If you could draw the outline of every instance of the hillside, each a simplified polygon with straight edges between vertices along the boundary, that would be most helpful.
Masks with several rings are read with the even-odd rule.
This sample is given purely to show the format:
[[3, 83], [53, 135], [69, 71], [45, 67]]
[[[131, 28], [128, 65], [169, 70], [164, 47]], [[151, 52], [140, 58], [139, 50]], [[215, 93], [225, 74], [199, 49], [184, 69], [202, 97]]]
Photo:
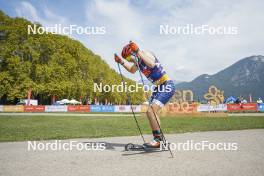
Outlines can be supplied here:
[[255, 100], [259, 97], [264, 97], [264, 56], [257, 55], [259, 56], [252, 56], [242, 59], [225, 69], [213, 75], [204, 74], [199, 76], [190, 82], [185, 82], [176, 84], [177, 89], [189, 89], [193, 90], [196, 99], [200, 99], [203, 98], [204, 93], [207, 92], [209, 86], [213, 84], [224, 91], [225, 97], [231, 96], [237, 96], [235, 97], [242, 96], [248, 98], [249, 94], [251, 94]]
[[[29, 89], [32, 89], [32, 94], [33, 98], [38, 99], [40, 104], [50, 104], [53, 96], [57, 99], [67, 98], [69, 99], [74, 98], [78, 100], [81, 98], [84, 102], [89, 98], [93, 100], [95, 96], [101, 103], [107, 98], [108, 102], [116, 103], [125, 103], [126, 99], [125, 93], [112, 92], [102, 93], [94, 92], [94, 87], [93, 83], [100, 83], [112, 85], [115, 84], [120, 84], [120, 76], [103, 61], [100, 56], [96, 55], [90, 50], [84, 47], [81, 43], [66, 36], [55, 34], [27, 34], [27, 26], [33, 24], [22, 18], [10, 18], [0, 11], [0, 99], [0, 104], [15, 104], [20, 98], [25, 98]], [[142, 101], [142, 94], [132, 93], [132, 102], [136, 104]], [[135, 83], [131, 80], [125, 79], [130, 84]]]

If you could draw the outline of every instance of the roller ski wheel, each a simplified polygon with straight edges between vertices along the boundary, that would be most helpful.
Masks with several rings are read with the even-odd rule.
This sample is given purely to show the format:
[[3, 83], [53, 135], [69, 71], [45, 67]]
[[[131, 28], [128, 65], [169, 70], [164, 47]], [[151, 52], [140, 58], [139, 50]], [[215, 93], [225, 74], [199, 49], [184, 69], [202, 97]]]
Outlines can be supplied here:
[[134, 148], [134, 144], [130, 143], [128, 144], [126, 144], [125, 147], [125, 151], [130, 151]]
[[129, 143], [125, 145], [125, 151], [140, 151], [144, 150], [144, 147], [140, 145], [136, 145], [132, 143]]

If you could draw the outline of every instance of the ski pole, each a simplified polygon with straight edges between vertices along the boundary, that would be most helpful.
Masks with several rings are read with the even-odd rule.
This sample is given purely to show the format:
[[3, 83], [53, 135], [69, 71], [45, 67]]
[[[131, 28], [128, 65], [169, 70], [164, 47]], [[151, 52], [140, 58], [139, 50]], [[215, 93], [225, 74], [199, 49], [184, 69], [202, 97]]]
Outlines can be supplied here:
[[[131, 102], [131, 98], [128, 92], [126, 90], [126, 94], [128, 102], [128, 103], [130, 106], [132, 113], [138, 129], [142, 139], [145, 144], [145, 139], [143, 135], [137, 119], [135, 115], [135, 113], [132, 106]], [[117, 63], [118, 67], [122, 82], [124, 90], [125, 90], [125, 83], [121, 70], [120, 65], [121, 64]]]
[[[159, 123], [155, 112], [154, 111], [153, 107], [150, 105], [150, 106], [155, 117], [156, 123], [157, 123], [161, 133], [163, 141], [165, 141], [167, 144], [167, 141], [164, 134], [162, 129]], [[137, 57], [136, 61], [140, 76], [143, 86], [143, 88], [145, 84], [144, 83], [143, 77], [139, 66], [138, 59]], [[174, 157], [172, 152], [169, 146], [168, 147], [168, 148], [172, 158]], [[147, 94], [147, 98], [149, 101], [150, 102], [149, 96]]]

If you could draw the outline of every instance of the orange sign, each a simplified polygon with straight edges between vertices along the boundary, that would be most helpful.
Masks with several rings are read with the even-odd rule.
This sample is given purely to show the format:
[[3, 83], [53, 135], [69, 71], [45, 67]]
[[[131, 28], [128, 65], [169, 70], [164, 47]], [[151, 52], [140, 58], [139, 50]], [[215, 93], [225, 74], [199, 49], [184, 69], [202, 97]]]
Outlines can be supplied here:
[[24, 112], [44, 112], [45, 110], [45, 106], [37, 105], [39, 106], [24, 106]]
[[257, 111], [258, 107], [256, 103], [247, 103], [243, 104], [227, 104], [227, 109], [229, 112], [242, 111]]
[[68, 112], [90, 112], [90, 106], [88, 105], [69, 105], [67, 108]]

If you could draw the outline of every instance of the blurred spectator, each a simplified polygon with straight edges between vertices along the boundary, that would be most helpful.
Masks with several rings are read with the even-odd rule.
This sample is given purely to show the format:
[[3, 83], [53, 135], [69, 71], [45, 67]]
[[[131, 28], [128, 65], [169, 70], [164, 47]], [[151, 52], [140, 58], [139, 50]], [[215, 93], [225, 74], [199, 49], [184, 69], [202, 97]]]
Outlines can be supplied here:
[[241, 102], [240, 97], [238, 97], [235, 102], [236, 104], [240, 104]]
[[258, 98], [257, 102], [258, 104], [263, 103], [262, 99], [260, 98]]
[[248, 100], [244, 99], [243, 98], [242, 103], [247, 103], [247, 101]]

